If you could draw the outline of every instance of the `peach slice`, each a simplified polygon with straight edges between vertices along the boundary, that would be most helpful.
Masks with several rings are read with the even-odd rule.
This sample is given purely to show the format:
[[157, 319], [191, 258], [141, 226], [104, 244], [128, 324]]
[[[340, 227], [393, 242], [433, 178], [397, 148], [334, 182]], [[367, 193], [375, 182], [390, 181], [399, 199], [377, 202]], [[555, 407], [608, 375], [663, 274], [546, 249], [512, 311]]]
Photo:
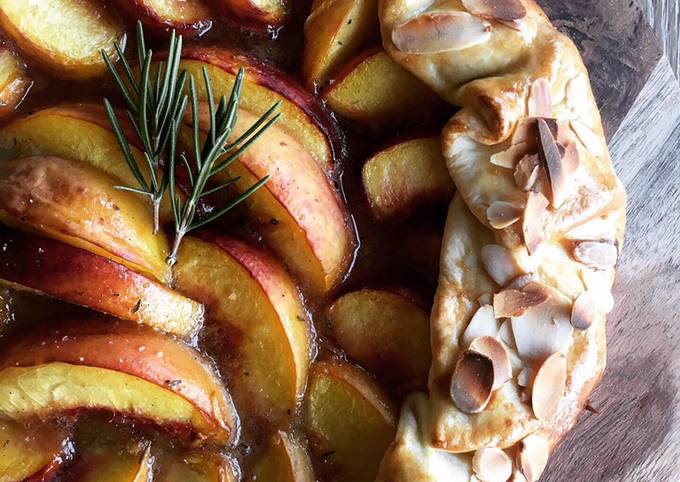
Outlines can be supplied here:
[[451, 201], [454, 190], [454, 184], [448, 172], [442, 152], [439, 136], [414, 139], [398, 142], [378, 152], [367, 161], [362, 170], [362, 179], [372, 212], [377, 219], [384, 220], [392, 219], [410, 214], [417, 210], [420, 206], [432, 203]]
[[[68, 104], [41, 110], [18, 119], [0, 129], [0, 151], [6, 151], [7, 158], [15, 158], [42, 155], [64, 158], [90, 165], [113, 177], [118, 185], [138, 187], [138, 183], [132, 174], [119, 147], [108, 119], [102, 106], [93, 104]], [[144, 177], [148, 182], [149, 176], [141, 150], [134, 143], [130, 146], [132, 155], [136, 160]], [[123, 114], [117, 115], [127, 139], [136, 140], [136, 135]], [[164, 201], [161, 206], [161, 218], [166, 221], [173, 219], [169, 203]]]
[[33, 83], [26, 75], [25, 66], [18, 56], [11, 50], [0, 40], [0, 119], [12, 114], [23, 100]]
[[118, 4], [127, 12], [132, 19], [138, 19], [149, 29], [155, 33], [168, 33], [174, 29], [177, 33], [187, 37], [193, 37], [202, 35], [211, 28], [212, 24], [210, 11], [202, 0], [118, 0]]
[[179, 294], [171, 289], [108, 259], [57, 241], [28, 234], [0, 225], [0, 245], [4, 247], [0, 252], [0, 278], [41, 292], [47, 295], [124, 319], [147, 325], [159, 330], [182, 336], [193, 336], [201, 325], [204, 311], [202, 305]]
[[382, 290], [363, 289], [343, 295], [330, 305], [326, 314], [326, 319], [335, 340], [340, 348], [344, 350], [352, 361], [357, 362], [391, 387], [397, 387], [398, 391], [407, 391], [425, 387], [431, 360], [431, 352], [429, 342], [429, 313], [405, 296], [397, 292]]
[[320, 362], [312, 366], [308, 388], [305, 400], [305, 427], [309, 435], [312, 448], [317, 456], [321, 457], [336, 480], [359, 482], [374, 482], [382, 456], [394, 437], [396, 430], [395, 411], [387, 397], [367, 374], [354, 366], [332, 362]]
[[[238, 195], [245, 192], [254, 184], [268, 174], [271, 178], [262, 188], [244, 202], [243, 206], [253, 222], [273, 251], [277, 253], [303, 286], [314, 294], [322, 294], [334, 287], [344, 275], [350, 262], [354, 247], [354, 237], [349, 224], [349, 218], [346, 208], [319, 167], [304, 148], [277, 126], [272, 126], [220, 175], [223, 181], [230, 178], [241, 178], [233, 185]], [[257, 119], [247, 111], [241, 110], [234, 131], [234, 138], [244, 133]], [[201, 128], [207, 130], [207, 111], [201, 110]], [[187, 128], [183, 136], [190, 133]]]
[[24, 420], [31, 417], [50, 418], [61, 413], [82, 409], [105, 410], [151, 421], [162, 427], [189, 431], [198, 438], [205, 438], [221, 443], [229, 443], [238, 436], [239, 422], [232, 401], [215, 372], [198, 352], [179, 341], [156, 332], [120, 322], [105, 323], [90, 320], [52, 328], [36, 330], [26, 337], [17, 339], [5, 346], [0, 363], [0, 388], [9, 395], [0, 401], [0, 412], [13, 420]]
[[60, 467], [65, 459], [64, 454], [68, 440], [67, 436], [58, 429], [43, 427], [36, 427], [30, 428], [9, 420], [0, 419], [0, 480], [5, 481], [37, 481], [50, 480], [54, 474]]
[[125, 33], [123, 24], [110, 7], [97, 2], [83, 0], [0, 0], [0, 26], [6, 34], [13, 38], [23, 53], [32, 58], [56, 75], [67, 79], [86, 80], [99, 76], [106, 72], [106, 67], [101, 54], [102, 49], [115, 59], [114, 44], [125, 45]]
[[228, 18], [233, 20], [238, 24], [244, 27], [259, 28], [269, 28], [281, 26], [287, 19], [292, 9], [294, 4], [293, 0], [211, 0], [216, 9], [227, 14]]
[[31, 157], [6, 161], [0, 165], [0, 220], [8, 225], [42, 234], [102, 256], [107, 257], [134, 270], [163, 282], [170, 281], [171, 272], [165, 260], [168, 252], [168, 242], [162, 233], [154, 235], [151, 211], [146, 201], [135, 194], [114, 188], [115, 180], [89, 166], [56, 157]]
[[336, 124], [314, 96], [308, 92], [291, 77], [271, 65], [244, 54], [240, 54], [221, 48], [190, 47], [183, 50], [181, 67], [196, 78], [196, 88], [201, 99], [207, 99], [205, 86], [202, 80], [202, 67], [206, 68], [212, 82], [214, 96], [218, 98], [224, 95], [229, 97], [240, 66], [245, 69], [246, 74], [240, 102], [241, 108], [259, 116], [271, 108], [273, 104], [280, 101], [281, 126], [285, 126], [286, 132], [303, 146], [327, 173], [332, 172], [334, 165], [334, 144], [340, 134]]
[[264, 452], [260, 454], [251, 473], [249, 480], [256, 480], [260, 482], [312, 482], [316, 480], [312, 469], [310, 458], [304, 447], [293, 436], [278, 430], [269, 440]]
[[183, 293], [205, 303], [210, 327], [218, 331], [228, 357], [226, 362], [231, 388], [241, 409], [252, 410], [268, 419], [287, 418], [295, 412], [298, 400], [303, 393], [310, 361], [311, 343], [311, 323], [305, 311], [296, 288], [282, 267], [266, 253], [236, 240], [222, 236], [205, 235], [205, 240], [186, 237], [180, 249], [174, 272], [177, 288]]
[[371, 39], [379, 40], [379, 25], [376, 0], [321, 0], [314, 3], [312, 10], [305, 23], [305, 43], [303, 57], [302, 75], [308, 88], [314, 89], [316, 85], [324, 85], [340, 66], [359, 50]]
[[336, 76], [336, 80], [322, 92], [322, 97], [335, 112], [346, 118], [375, 127], [383, 127], [401, 123], [420, 117], [426, 112], [428, 117], [442, 109], [442, 101], [426, 86], [390, 58], [382, 49], [361, 53], [353, 60]]
[[234, 463], [229, 459], [219, 454], [213, 452], [197, 451], [193, 451], [181, 454], [173, 453], [163, 461], [158, 480], [165, 482], [238, 482], [240, 479], [239, 472]]

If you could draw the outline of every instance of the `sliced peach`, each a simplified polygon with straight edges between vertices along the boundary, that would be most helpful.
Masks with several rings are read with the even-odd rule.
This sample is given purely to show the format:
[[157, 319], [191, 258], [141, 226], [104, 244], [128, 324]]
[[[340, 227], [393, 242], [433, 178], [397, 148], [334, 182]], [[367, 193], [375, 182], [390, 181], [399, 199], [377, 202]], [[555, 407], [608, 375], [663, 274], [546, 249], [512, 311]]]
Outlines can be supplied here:
[[344, 62], [357, 52], [369, 39], [379, 40], [379, 25], [377, 9], [377, 0], [321, 0], [313, 3], [312, 10], [305, 23], [305, 41], [302, 71], [305, 82], [310, 89], [314, 89], [316, 85], [324, 85]]
[[[78, 161], [92, 166], [115, 178], [117, 185], [139, 187], [138, 183], [131, 172], [119, 147], [109, 121], [102, 106], [93, 104], [69, 104], [51, 108], [43, 109], [13, 121], [0, 129], [0, 150], [5, 151], [8, 158], [15, 158], [41, 155], [58, 157]], [[149, 177], [142, 151], [138, 147], [136, 135], [124, 115], [119, 114], [118, 118], [122, 128], [131, 143], [130, 150], [147, 182]], [[173, 219], [169, 203], [165, 202], [161, 204], [161, 216], [165, 221]]]
[[251, 472], [250, 480], [256, 480], [260, 482], [312, 482], [316, 480], [312, 469], [310, 458], [304, 447], [293, 436], [278, 430], [269, 440], [263, 452], [259, 455]]
[[365, 163], [362, 170], [362, 179], [372, 213], [377, 219], [384, 220], [392, 219], [411, 214], [423, 205], [440, 202], [447, 202], [451, 200], [454, 192], [454, 184], [448, 172], [442, 152], [440, 137], [419, 138], [398, 142], [378, 152]]
[[177, 288], [183, 293], [205, 303], [210, 326], [220, 332], [225, 353], [229, 353], [226, 363], [232, 390], [240, 409], [254, 411], [265, 418], [276, 419], [286, 418], [295, 412], [298, 401], [304, 390], [311, 354], [311, 324], [294, 284], [280, 265], [266, 253], [236, 240], [222, 236], [206, 236], [205, 240], [186, 237], [181, 247], [174, 273]]
[[180, 34], [186, 37], [200, 36], [212, 27], [211, 13], [202, 0], [118, 0], [119, 5], [129, 14], [132, 19], [139, 19], [150, 31], [158, 33], [169, 33], [174, 29]]
[[23, 53], [35, 60], [58, 76], [69, 79], [85, 80], [102, 75], [107, 70], [101, 54], [102, 49], [115, 58], [114, 44], [124, 45], [125, 33], [123, 24], [110, 7], [90, 0], [33, 0], [29, 2], [25, 0], [0, 0], [0, 26], [6, 34], [13, 38]]
[[12, 114], [23, 100], [32, 85], [32, 81], [26, 76], [25, 66], [19, 57], [0, 41], [0, 119]]
[[0, 278], [41, 292], [50, 296], [121, 318], [148, 325], [156, 329], [182, 336], [191, 336], [198, 330], [203, 318], [203, 306], [183, 296], [169, 288], [108, 259], [58, 241], [36, 236], [0, 226], [0, 274]]
[[310, 374], [309, 384], [305, 399], [305, 413], [304, 424], [310, 438], [310, 444], [315, 454], [322, 459], [334, 480], [357, 482], [374, 482], [382, 456], [395, 435], [395, 411], [387, 397], [369, 376], [354, 366], [332, 362], [321, 362], [313, 365]]
[[414, 76], [395, 62], [382, 50], [372, 50], [366, 53], [360, 54], [353, 60], [335, 77], [335, 81], [322, 92], [322, 97], [335, 112], [346, 118], [377, 127], [389, 126], [403, 123], [408, 120], [422, 119], [424, 115], [431, 117], [442, 110], [442, 101]]
[[287, 133], [305, 147], [325, 172], [332, 172], [334, 164], [334, 143], [339, 132], [336, 124], [314, 96], [308, 92], [291, 77], [271, 65], [244, 54], [240, 54], [221, 48], [190, 47], [183, 50], [181, 67], [196, 78], [196, 88], [201, 99], [208, 98], [202, 80], [202, 67], [206, 68], [210, 77], [215, 97], [225, 96], [229, 97], [240, 66], [245, 69], [246, 74], [240, 102], [240, 107], [256, 115], [261, 115], [271, 108], [273, 104], [280, 101], [281, 125], [285, 127]]
[[401, 392], [425, 387], [431, 360], [431, 353], [429, 341], [429, 313], [410, 299], [396, 291], [364, 289], [343, 295], [330, 305], [326, 313], [326, 319], [337, 345], [344, 350], [352, 361], [356, 362], [390, 386]]
[[166, 459], [162, 465], [158, 480], [165, 482], [237, 482], [240, 478], [233, 462], [229, 459], [219, 454], [213, 452], [195, 451], [180, 454], [176, 453], [170, 454], [166, 453]]
[[168, 282], [171, 276], [170, 269], [165, 260], [168, 252], [168, 241], [162, 233], [154, 235], [152, 215], [148, 203], [136, 194], [114, 188], [115, 180], [91, 167], [76, 162], [55, 157], [30, 157], [3, 162], [0, 166], [0, 220], [8, 225], [40, 233], [99, 255], [107, 257], [136, 271], [152, 277], [162, 282]]
[[13, 420], [23, 420], [31, 417], [50, 418], [61, 413], [82, 409], [96, 409], [112, 411], [154, 422], [162, 427], [189, 429], [194, 436], [226, 443], [238, 437], [239, 423], [231, 399], [214, 371], [198, 352], [179, 341], [156, 332], [120, 322], [106, 323], [88, 320], [33, 331], [30, 335], [15, 340], [4, 347], [0, 364], [0, 386], [9, 396], [0, 402], [0, 412]]
[[33, 480], [37, 481], [50, 480], [54, 474], [60, 467], [65, 459], [64, 454], [69, 437], [59, 429], [52, 427], [30, 427], [8, 420], [0, 419], [0, 480], [9, 482], [16, 481]]
[[[277, 126], [272, 126], [219, 176], [223, 179], [240, 178], [233, 186], [238, 194], [244, 193], [255, 183], [269, 174], [270, 179], [262, 188], [244, 202], [246, 211], [273, 251], [277, 253], [303, 286], [314, 294], [322, 294], [334, 287], [344, 275], [349, 265], [354, 247], [354, 238], [346, 208], [319, 167], [304, 148]], [[234, 138], [244, 133], [257, 119], [247, 111], [241, 110], [234, 131]], [[201, 111], [201, 128], [207, 130], [207, 112]]]
[[149, 444], [136, 439], [133, 434], [121, 427], [114, 425], [109, 421], [94, 418], [89, 418], [80, 422], [74, 437], [74, 441], [76, 452], [76, 460], [68, 469], [69, 479], [84, 482], [148, 482], [151, 477], [154, 461]]
[[293, 0], [212, 0], [213, 4], [218, 11], [225, 13], [229, 19], [242, 26], [254, 28], [268, 28], [281, 26], [287, 19], [292, 9], [294, 4]]

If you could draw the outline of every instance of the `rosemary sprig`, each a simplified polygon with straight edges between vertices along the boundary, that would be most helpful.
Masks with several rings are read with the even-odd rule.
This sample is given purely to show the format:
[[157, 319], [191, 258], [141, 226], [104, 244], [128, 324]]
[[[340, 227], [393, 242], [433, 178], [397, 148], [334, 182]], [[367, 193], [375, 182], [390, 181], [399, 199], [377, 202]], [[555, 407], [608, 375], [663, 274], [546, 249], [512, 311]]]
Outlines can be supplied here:
[[174, 265], [181, 240], [189, 232], [215, 220], [248, 198], [269, 180], [267, 175], [224, 206], [204, 218], [194, 221], [199, 200], [237, 182], [239, 178], [231, 178], [212, 188], [207, 188], [211, 179], [222, 172], [232, 163], [278, 119], [281, 114], [275, 113], [279, 105], [275, 104], [256, 121], [253, 125], [234, 141], [227, 143], [237, 121], [239, 101], [243, 85], [244, 75], [243, 68], [239, 69], [230, 97], [222, 96], [217, 107], [214, 103], [210, 78], [204, 66], [202, 73], [208, 99], [209, 128], [204, 141], [201, 141], [198, 98], [194, 78], [190, 76], [189, 83], [192, 111], [193, 139], [193, 156], [195, 163], [193, 169], [184, 153], [179, 156], [188, 174], [189, 194], [183, 202], [171, 187], [175, 185], [176, 155], [176, 136], [171, 137], [170, 152], [170, 197], [175, 223], [175, 241], [167, 263]]
[[162, 170], [162, 163], [171, 135], [175, 135], [172, 129], [173, 122], [179, 123], [184, 115], [188, 99], [183, 93], [187, 75], [185, 71], [179, 72], [182, 47], [182, 37], [172, 32], [169, 43], [167, 62], [160, 62], [155, 77], [151, 76], [152, 49], [147, 51], [142, 24], [137, 22], [137, 44], [141, 74], [138, 81], [134, 76], [130, 65], [117, 43], [116, 50], [122, 65], [127, 85], [106, 52], [102, 50], [102, 56], [119, 90], [128, 105], [127, 115], [141, 144], [144, 158], [149, 174], [147, 180], [142, 173], [137, 161], [132, 155], [129, 142], [126, 138], [109, 100], [105, 98], [104, 103], [106, 111], [123, 154], [139, 186], [115, 186], [116, 188], [133, 192], [150, 198], [153, 208], [153, 232], [157, 233], [160, 226], [160, 204], [169, 184], [169, 174], [167, 170]]
[[[194, 220], [199, 202], [203, 198], [236, 183], [240, 178], [229, 179], [213, 187], [209, 187], [211, 180], [229, 166], [279, 118], [277, 103], [261, 116], [254, 124], [235, 140], [229, 141], [237, 121], [239, 101], [243, 86], [244, 70], [239, 69], [230, 97], [222, 96], [216, 107], [214, 100], [212, 86], [207, 70], [203, 67], [202, 74], [207, 96], [209, 128], [204, 140], [200, 128], [199, 101], [194, 78], [189, 75], [189, 91], [191, 100], [193, 141], [192, 150], [193, 166], [184, 153], [177, 154], [177, 144], [189, 97], [183, 93], [188, 73], [179, 70], [183, 37], [171, 34], [166, 62], [160, 62], [155, 77], [150, 74], [153, 52], [146, 47], [142, 25], [138, 21], [137, 28], [138, 55], [141, 72], [139, 80], [135, 78], [131, 67], [120, 48], [116, 46], [127, 84], [106, 53], [101, 53], [128, 107], [127, 115], [142, 146], [145, 164], [149, 172], [148, 181], [144, 176], [109, 100], [104, 98], [105, 108], [119, 145], [129, 167], [139, 186], [118, 186], [114, 187], [149, 197], [153, 205], [154, 233], [160, 229], [160, 205], [164, 195], [168, 191], [174, 220], [175, 238], [167, 263], [172, 266], [176, 261], [179, 247], [185, 235], [191, 231], [215, 220], [248, 198], [268, 181], [269, 176], [264, 177], [237, 197], [204, 218]], [[178, 157], [188, 177], [188, 193], [185, 198], [178, 196], [176, 174]]]

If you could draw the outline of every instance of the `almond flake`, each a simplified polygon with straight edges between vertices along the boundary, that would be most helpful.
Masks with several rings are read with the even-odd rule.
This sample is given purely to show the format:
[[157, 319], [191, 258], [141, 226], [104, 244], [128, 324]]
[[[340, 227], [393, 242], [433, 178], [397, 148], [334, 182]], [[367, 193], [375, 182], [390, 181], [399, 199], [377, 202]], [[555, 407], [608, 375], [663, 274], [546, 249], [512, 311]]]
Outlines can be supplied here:
[[560, 293], [556, 290], [548, 288], [551, 294], [550, 299], [540, 305], [528, 309], [523, 315], [511, 318], [512, 330], [519, 357], [526, 361], [541, 361], [557, 352], [566, 353], [571, 342], [571, 337], [573, 330], [570, 322], [572, 305], [571, 300]]
[[521, 387], [531, 389], [532, 387], [535, 376], [535, 371], [528, 367], [523, 367], [520, 371], [517, 376], [517, 384]]
[[512, 460], [502, 449], [494, 447], [479, 448], [475, 453], [472, 460], [472, 469], [482, 482], [506, 482], [512, 476]]
[[523, 211], [522, 208], [508, 202], [502, 201], [494, 201], [487, 209], [487, 218], [490, 225], [495, 229], [502, 229], [513, 224], [519, 220]]
[[533, 273], [529, 273], [519, 276], [514, 279], [503, 288], [508, 289], [522, 290], [524, 287], [531, 282], [537, 281], [537, 276]]
[[588, 79], [584, 73], [579, 73], [578, 75], [570, 79], [566, 84], [565, 90], [566, 92], [566, 102], [568, 107], [573, 111], [577, 113], [581, 112], [588, 104]]
[[560, 353], [555, 353], [545, 360], [537, 372], [532, 389], [532, 406], [535, 416], [540, 420], [546, 422], [552, 420], [559, 410], [559, 406], [564, 396], [566, 384], [566, 358], [564, 354]]
[[617, 247], [612, 243], [608, 241], [590, 241], [589, 240], [576, 242], [572, 252], [574, 259], [594, 269], [605, 270], [616, 265], [618, 254]]
[[511, 289], [504, 290], [494, 295], [493, 304], [494, 314], [496, 318], [517, 317], [522, 315], [529, 309], [533, 307], [538, 306], [550, 299], [551, 294], [543, 285], [537, 282], [531, 282], [526, 287], [521, 290]]
[[569, 175], [574, 173], [578, 168], [580, 164], [580, 154], [577, 143], [571, 142], [566, 145], [565, 150], [562, 159], [562, 167], [565, 173]]
[[470, 345], [469, 349], [486, 356], [492, 361], [494, 378], [492, 390], [496, 390], [501, 387], [504, 383], [512, 377], [512, 371], [509, 353], [503, 344], [495, 338], [491, 336], [483, 336], [474, 339]]
[[550, 89], [550, 85], [547, 79], [542, 77], [533, 82], [530, 89], [528, 103], [528, 113], [529, 117], [535, 117], [548, 118], [552, 117], [552, 98]]
[[526, 437], [520, 442], [516, 463], [525, 478], [529, 482], [536, 482], [540, 477], [547, 464], [549, 453], [549, 441], [543, 436], [537, 434], [533, 434]]
[[499, 245], [487, 245], [481, 248], [481, 259], [486, 271], [493, 280], [502, 287], [515, 277], [523, 274], [509, 250]]
[[416, 54], [424, 54], [465, 49], [488, 41], [491, 36], [491, 25], [483, 19], [465, 12], [455, 11], [429, 12], [414, 18], [395, 28], [392, 32], [392, 41], [398, 50], [402, 52]]
[[548, 125], [544, 119], [538, 119], [537, 122], [539, 137], [539, 152], [541, 159], [546, 167], [551, 188], [551, 204], [557, 208], [561, 205], [565, 197], [565, 192], [567, 185], [567, 177], [562, 165], [562, 154]]
[[493, 164], [503, 168], [514, 169], [518, 161], [527, 154], [531, 146], [525, 142], [519, 142], [521, 143], [514, 144], [509, 148], [503, 151], [497, 152], [490, 157], [490, 162]]
[[602, 141], [598, 135], [588, 126], [583, 122], [576, 120], [571, 120], [570, 125], [572, 129], [585, 148], [591, 152], [594, 156], [599, 157], [604, 154], [604, 149]]
[[543, 223], [543, 217], [549, 203], [545, 196], [541, 193], [529, 191], [524, 211], [522, 228], [526, 247], [530, 254], [533, 254], [544, 240]]
[[490, 293], [484, 293], [478, 297], [477, 300], [480, 306], [490, 305], [492, 302], [492, 294]]
[[498, 336], [508, 347], [515, 348], [514, 336], [512, 333], [511, 323], [510, 320], [504, 320], [501, 325], [498, 332]]
[[586, 330], [591, 326], [598, 314], [598, 302], [595, 293], [590, 291], [585, 291], [578, 296], [574, 302], [572, 309], [570, 321], [573, 327], [580, 330]]
[[515, 183], [520, 190], [527, 191], [531, 190], [538, 178], [540, 167], [540, 162], [538, 154], [528, 154], [519, 160], [515, 167], [514, 176]]
[[574, 132], [570, 127], [570, 120], [557, 120], [557, 126], [556, 141], [560, 144], [564, 146], [575, 140]]
[[517, 122], [515, 129], [511, 138], [511, 144], [514, 145], [522, 143], [526, 143], [531, 146], [535, 145], [536, 139], [536, 123], [534, 118], [523, 118]]
[[505, 0], [501, 1], [495, 0], [462, 0], [463, 5], [466, 10], [472, 14], [495, 20], [507, 22], [512, 22], [523, 19], [527, 15], [527, 11], [521, 0]]
[[471, 414], [483, 411], [491, 396], [494, 379], [493, 362], [486, 356], [471, 350], [466, 350], [458, 360], [452, 378], [450, 390], [451, 397], [454, 403], [461, 412]]
[[461, 343], [463, 347], [468, 347], [472, 341], [476, 338], [484, 336], [496, 336], [498, 332], [498, 323], [494, 316], [493, 307], [490, 305], [485, 305], [480, 307], [471, 319], [461, 338]]

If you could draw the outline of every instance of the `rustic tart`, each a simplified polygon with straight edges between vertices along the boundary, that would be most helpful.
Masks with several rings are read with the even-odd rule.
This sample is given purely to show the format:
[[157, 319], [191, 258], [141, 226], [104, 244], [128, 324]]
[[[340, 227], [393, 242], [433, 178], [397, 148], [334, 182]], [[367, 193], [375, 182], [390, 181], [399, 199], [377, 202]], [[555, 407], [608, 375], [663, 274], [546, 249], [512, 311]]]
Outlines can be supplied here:
[[29, 481], [312, 482], [539, 481], [551, 452], [583, 409], [606, 364], [605, 316], [613, 309], [612, 284], [624, 233], [626, 196], [611, 164], [586, 70], [572, 42], [557, 31], [536, 4], [527, 0], [194, 0], [0, 0], [0, 482]]

